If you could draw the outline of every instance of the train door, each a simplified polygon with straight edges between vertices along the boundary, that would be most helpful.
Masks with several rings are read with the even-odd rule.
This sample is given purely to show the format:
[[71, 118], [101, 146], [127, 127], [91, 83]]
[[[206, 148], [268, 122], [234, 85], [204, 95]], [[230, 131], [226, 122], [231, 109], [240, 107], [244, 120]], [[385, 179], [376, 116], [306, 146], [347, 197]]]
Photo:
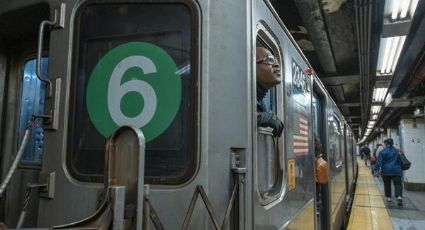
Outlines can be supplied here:
[[[253, 166], [254, 171], [253, 178], [253, 197], [254, 217], [253, 221], [255, 225], [253, 228], [263, 228], [266, 226], [279, 226], [280, 223], [271, 217], [269, 208], [282, 206], [282, 200], [285, 190], [286, 184], [283, 178], [285, 166], [283, 158], [284, 146], [283, 144], [285, 132], [284, 130], [281, 137], [274, 136], [269, 128], [264, 128], [260, 126], [254, 125], [254, 152]], [[283, 58], [282, 48], [279, 45], [278, 34], [283, 32], [277, 22], [273, 15], [266, 11], [262, 13], [261, 17], [266, 17], [264, 21], [260, 23], [256, 20], [253, 21], [255, 47], [263, 47], [268, 50], [275, 58], [281, 69], [281, 79], [284, 77], [282, 69], [285, 65]], [[256, 82], [256, 72], [258, 67], [253, 70], [253, 86], [252, 91], [256, 93], [255, 104], [260, 103], [256, 100], [263, 100], [264, 112], [272, 113], [276, 115], [279, 120], [283, 121], [283, 101], [282, 86], [278, 85], [268, 90], [261, 90], [261, 86]], [[254, 47], [254, 61], [259, 57]], [[256, 106], [253, 106], [253, 115], [258, 113]], [[258, 210], [257, 202], [262, 207], [267, 207]], [[253, 11], [260, 14], [256, 9], [255, 5]], [[265, 222], [258, 219], [269, 219]], [[261, 91], [267, 92], [263, 96]], [[256, 99], [265, 96], [264, 99]], [[262, 3], [262, 1], [257, 1], [257, 3]], [[257, 121], [258, 118], [253, 120]]]
[[[0, 16], [1, 23], [0, 30], [0, 116], [1, 176], [3, 182], [8, 175], [14, 175], [5, 189], [1, 188], [0, 217], [8, 227], [18, 227], [33, 226], [37, 223], [38, 199], [37, 187], [40, 186], [39, 179], [44, 152], [44, 140], [45, 132], [42, 118], [45, 113], [45, 103], [49, 100], [46, 96], [47, 88], [49, 46], [45, 44], [39, 46], [39, 57], [37, 61], [37, 46], [39, 25], [44, 20], [49, 20], [51, 16], [49, 4], [43, 3], [39, 4], [29, 4], [21, 8]], [[24, 206], [27, 214], [25, 222], [18, 221]], [[18, 154], [18, 149], [22, 146], [26, 146], [21, 155]], [[15, 170], [11, 167], [14, 161], [18, 164]], [[49, 40], [49, 31], [46, 32], [45, 42]], [[27, 129], [32, 131], [27, 135], [28, 139], [24, 138]], [[38, 79], [44, 78], [43, 82]]]
[[329, 137], [329, 143], [330, 175], [331, 175], [330, 184], [330, 194], [331, 216], [331, 224], [332, 228], [338, 228], [343, 225], [343, 219], [339, 217], [341, 217], [345, 211], [346, 198], [345, 169], [344, 171], [345, 164], [344, 159], [343, 150], [341, 146], [343, 138], [343, 130], [341, 130], [341, 120], [340, 116], [337, 112], [336, 105], [332, 104], [330, 112], [328, 115]]
[[[258, 45], [258, 40], [263, 42], [259, 45], [268, 48], [280, 65], [282, 82], [271, 90], [270, 98], [265, 103], [271, 105], [269, 113], [275, 113], [280, 120], [284, 122], [285, 127], [280, 137], [274, 137], [261, 128], [254, 124], [253, 149], [253, 173], [252, 202], [253, 212], [251, 218], [255, 229], [281, 229], [285, 227], [293, 229], [315, 229], [314, 188], [314, 156], [311, 138], [312, 134], [311, 115], [311, 101], [312, 79], [303, 71], [309, 67], [292, 40], [288, 36], [288, 32], [281, 21], [274, 13], [269, 1], [252, 1], [253, 48]], [[253, 75], [256, 76], [256, 69], [260, 67], [253, 65]], [[257, 60], [257, 56], [254, 51], [252, 60]], [[254, 77], [252, 82], [253, 86], [257, 84]], [[256, 92], [258, 87], [253, 87], [251, 91]], [[257, 104], [254, 97], [252, 104]], [[257, 113], [254, 105], [253, 114]]]
[[352, 188], [353, 174], [352, 167], [353, 169], [353, 161], [350, 142], [351, 140], [351, 133], [348, 125], [344, 124], [343, 146], [343, 147], [344, 147], [345, 165], [346, 185], [346, 189], [347, 193], [347, 202], [350, 196]]
[[[313, 124], [314, 126], [313, 131], [316, 138], [314, 143], [315, 147], [321, 149], [323, 159], [329, 162], [329, 160], [326, 142], [326, 134], [324, 133], [325, 115], [323, 108], [327, 108], [323, 99], [322, 101], [323, 96], [317, 92], [319, 89], [313, 93], [312, 106]], [[329, 208], [328, 204], [329, 199], [328, 195], [329, 189], [328, 184], [320, 184], [316, 183], [316, 215], [317, 229], [328, 229]]]
[[[253, 165], [254, 163], [254, 193], [261, 205], [272, 207], [281, 200], [286, 184], [283, 179], [285, 166], [283, 163], [283, 157], [284, 147], [283, 142], [284, 133], [279, 137], [273, 135], [272, 129], [268, 127], [257, 126], [256, 132], [256, 140], [253, 145], [255, 146]], [[283, 108], [282, 87], [279, 85], [268, 90], [257, 83], [255, 85], [257, 107], [253, 108], [257, 110], [254, 114], [258, 113], [258, 106], [262, 106], [265, 112], [273, 114], [281, 121], [283, 121]], [[281, 49], [278, 45], [276, 37], [270, 29], [261, 24], [257, 25], [258, 30], [258, 34], [256, 38], [256, 47], [263, 47], [270, 51], [280, 66], [284, 68], [282, 53]], [[255, 54], [256, 60], [259, 54]], [[261, 105], [258, 104], [262, 101]]]

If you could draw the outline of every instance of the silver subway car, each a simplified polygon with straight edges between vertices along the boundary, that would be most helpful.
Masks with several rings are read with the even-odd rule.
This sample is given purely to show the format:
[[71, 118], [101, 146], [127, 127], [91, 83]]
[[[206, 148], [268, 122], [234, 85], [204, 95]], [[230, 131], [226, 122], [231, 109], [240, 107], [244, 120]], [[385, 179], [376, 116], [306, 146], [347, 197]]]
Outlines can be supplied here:
[[[345, 225], [355, 185], [357, 170], [354, 152], [355, 139], [344, 118], [269, 2], [260, 0], [217, 1], [199, 0], [32, 0], [0, 1], [0, 121], [1, 173], [2, 182], [0, 208], [0, 221], [12, 228], [33, 228], [200, 229], [339, 229]], [[281, 68], [282, 82], [270, 90], [266, 97], [269, 108], [285, 124], [281, 137], [274, 137], [269, 128], [257, 127], [256, 94], [256, 49], [258, 45], [266, 47], [274, 54]], [[315, 182], [315, 138], [322, 143], [324, 156], [329, 166], [329, 183], [320, 185]]]

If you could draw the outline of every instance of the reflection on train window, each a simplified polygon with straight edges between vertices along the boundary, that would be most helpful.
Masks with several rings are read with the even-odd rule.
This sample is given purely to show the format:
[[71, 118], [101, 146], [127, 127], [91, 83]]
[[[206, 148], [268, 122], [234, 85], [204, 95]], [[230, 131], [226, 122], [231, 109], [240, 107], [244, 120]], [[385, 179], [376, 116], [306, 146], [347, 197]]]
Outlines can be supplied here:
[[[271, 202], [279, 197], [281, 191], [283, 178], [282, 167], [280, 161], [283, 157], [282, 148], [279, 148], [279, 139], [273, 136], [273, 129], [270, 127], [265, 127], [257, 126], [257, 136], [256, 171], [258, 193], [259, 193], [261, 203], [265, 205]], [[276, 87], [276, 86], [268, 90], [263, 87], [257, 82], [256, 89], [256, 94], [257, 98], [256, 102], [257, 112], [262, 112], [278, 114], [279, 106], [283, 107], [283, 102], [278, 97], [278, 90], [282, 88]], [[263, 47], [269, 50], [277, 60], [280, 65], [281, 56], [277, 44], [270, 38], [271, 36], [264, 30], [259, 30], [256, 47]]]
[[321, 124], [322, 118], [322, 108], [320, 96], [315, 92], [313, 94], [313, 98], [312, 103], [313, 111], [312, 116], [313, 114], [313, 119], [314, 125], [313, 123], [314, 131], [314, 132], [321, 141], [323, 143], [321, 136], [322, 134], [322, 122]]
[[331, 129], [332, 127], [330, 142], [331, 146], [330, 146], [332, 151], [335, 164], [335, 166], [333, 167], [339, 168], [342, 164], [342, 160], [341, 141], [341, 137], [342, 135], [339, 121], [337, 117], [335, 116], [333, 116], [332, 125]]
[[79, 9], [75, 22], [76, 28], [73, 72], [71, 114], [67, 164], [73, 176], [79, 180], [99, 182], [103, 181], [105, 144], [108, 137], [121, 125], [126, 124], [141, 128], [146, 139], [145, 182], [151, 184], [179, 184], [188, 180], [196, 171], [197, 153], [196, 119], [197, 109], [197, 69], [196, 65], [197, 39], [197, 12], [190, 6], [181, 3], [171, 4], [145, 3], [147, 4], [87, 4]]
[[[28, 60], [24, 65], [24, 68], [22, 82], [22, 86], [21, 103], [19, 123], [18, 140], [18, 144], [17, 148], [19, 148], [29, 121], [33, 115], [40, 115], [44, 114], [45, 88], [45, 83], [39, 80], [36, 75], [36, 59]], [[29, 141], [27, 146], [21, 159], [21, 164], [30, 165], [41, 165], [44, 142], [44, 131], [42, 127], [42, 122], [41, 118], [37, 118], [31, 132]], [[48, 68], [48, 58], [41, 58], [41, 72], [42, 76], [47, 76]]]

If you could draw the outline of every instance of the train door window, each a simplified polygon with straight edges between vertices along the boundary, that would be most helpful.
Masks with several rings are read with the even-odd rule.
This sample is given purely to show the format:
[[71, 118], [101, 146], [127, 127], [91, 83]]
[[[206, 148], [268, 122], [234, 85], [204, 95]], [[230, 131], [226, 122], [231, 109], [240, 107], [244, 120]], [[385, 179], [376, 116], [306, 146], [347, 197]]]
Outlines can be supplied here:
[[191, 178], [196, 170], [198, 159], [197, 143], [198, 89], [198, 32], [199, 16], [197, 7], [185, 0], [156, 3], [149, 1], [141, 3], [110, 3], [99, 0], [84, 4], [78, 10], [75, 17], [75, 30], [71, 90], [70, 121], [67, 165], [73, 177], [81, 181], [101, 182], [103, 179], [105, 142], [119, 126], [127, 125], [140, 128], [146, 138], [145, 182], [151, 184], [165, 184], [174, 185], [183, 183]]
[[[29, 122], [33, 115], [40, 115], [44, 114], [45, 84], [38, 79], [36, 75], [36, 59], [32, 59], [25, 62], [22, 78], [21, 101], [18, 135], [18, 149], [22, 141]], [[44, 131], [42, 127], [42, 123], [41, 118], [36, 118], [35, 123], [32, 128], [29, 141], [21, 159], [21, 165], [34, 166], [41, 165], [44, 142]], [[47, 76], [48, 58], [41, 58], [41, 70], [43, 76]]]
[[[270, 89], [262, 86], [257, 79], [256, 84], [256, 110], [255, 112], [257, 120], [256, 144], [257, 148], [256, 158], [255, 162], [256, 166], [256, 180], [258, 194], [261, 202], [264, 205], [268, 204], [280, 196], [283, 185], [283, 165], [282, 163], [283, 155], [282, 148], [283, 150], [282, 138], [274, 137], [272, 131], [274, 130], [266, 125], [259, 124], [261, 117], [260, 113], [272, 114], [282, 121], [283, 108], [282, 87], [275, 86]], [[281, 53], [276, 42], [276, 39], [272, 39], [272, 35], [265, 28], [261, 28], [258, 33], [256, 46], [267, 49], [281, 67], [282, 69], [282, 60]], [[257, 60], [255, 75], [260, 74], [258, 65], [262, 65], [262, 64], [270, 66], [270, 63], [258, 63]], [[255, 54], [256, 59], [259, 59], [257, 52]]]

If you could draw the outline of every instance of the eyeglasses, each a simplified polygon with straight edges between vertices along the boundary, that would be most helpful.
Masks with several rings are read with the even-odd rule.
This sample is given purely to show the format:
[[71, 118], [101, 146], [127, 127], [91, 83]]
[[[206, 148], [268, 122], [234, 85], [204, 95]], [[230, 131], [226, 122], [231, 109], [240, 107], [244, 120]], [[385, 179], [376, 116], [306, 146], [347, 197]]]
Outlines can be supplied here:
[[278, 63], [277, 59], [273, 56], [272, 55], [268, 55], [268, 56], [261, 57], [256, 60], [257, 65], [258, 64], [261, 64], [274, 65]]

